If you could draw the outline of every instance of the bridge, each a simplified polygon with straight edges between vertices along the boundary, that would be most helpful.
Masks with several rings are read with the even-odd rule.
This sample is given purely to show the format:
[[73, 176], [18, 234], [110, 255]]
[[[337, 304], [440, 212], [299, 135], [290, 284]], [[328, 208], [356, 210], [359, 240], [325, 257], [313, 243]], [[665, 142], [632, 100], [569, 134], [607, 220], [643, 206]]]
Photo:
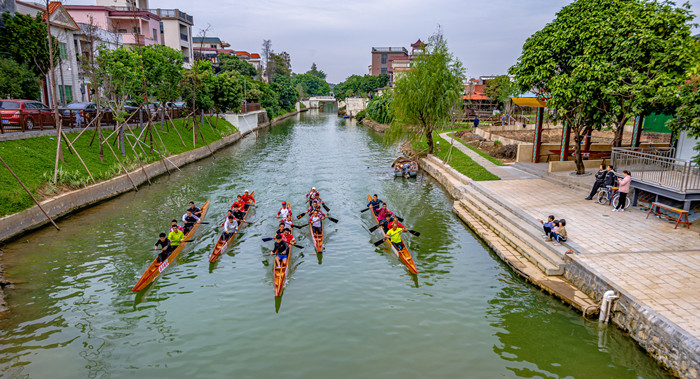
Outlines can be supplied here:
[[301, 101], [301, 104], [302, 103], [309, 108], [320, 108], [318, 107], [322, 104], [336, 103], [336, 99], [332, 96], [315, 96]]

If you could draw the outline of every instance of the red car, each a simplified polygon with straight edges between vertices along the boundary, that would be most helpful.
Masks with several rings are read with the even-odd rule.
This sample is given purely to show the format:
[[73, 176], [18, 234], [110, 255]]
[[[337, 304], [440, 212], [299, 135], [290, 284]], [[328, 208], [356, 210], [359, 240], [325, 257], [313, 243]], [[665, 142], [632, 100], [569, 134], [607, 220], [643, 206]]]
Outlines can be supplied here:
[[13, 100], [0, 99], [0, 120], [3, 130], [8, 127], [19, 128], [25, 130], [30, 130], [37, 126], [55, 126], [52, 110], [43, 103], [33, 100]]

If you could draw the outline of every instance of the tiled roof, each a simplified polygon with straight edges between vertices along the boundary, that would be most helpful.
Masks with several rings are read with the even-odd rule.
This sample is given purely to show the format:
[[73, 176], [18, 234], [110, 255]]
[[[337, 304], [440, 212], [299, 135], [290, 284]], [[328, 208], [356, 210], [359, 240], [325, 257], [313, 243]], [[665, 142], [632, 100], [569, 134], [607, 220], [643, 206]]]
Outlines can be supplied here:
[[249, 57], [254, 58], [258, 58], [258, 59], [262, 57], [257, 53], [253, 53], [249, 55], [251, 56]]
[[[49, 14], [53, 14], [56, 10], [62, 7], [63, 7], [61, 2], [59, 1], [51, 1], [49, 4]], [[67, 16], [73, 23], [77, 28], [77, 24], [68, 11], [64, 8], [64, 12]], [[42, 19], [46, 21], [46, 12], [43, 12]]]
[[201, 42], [208, 43], [221, 43], [221, 41], [219, 37], [193, 37], [193, 43], [203, 43]]
[[410, 45], [410, 46], [414, 48], [418, 48], [422, 46], [424, 43], [419, 39], [414, 43]]

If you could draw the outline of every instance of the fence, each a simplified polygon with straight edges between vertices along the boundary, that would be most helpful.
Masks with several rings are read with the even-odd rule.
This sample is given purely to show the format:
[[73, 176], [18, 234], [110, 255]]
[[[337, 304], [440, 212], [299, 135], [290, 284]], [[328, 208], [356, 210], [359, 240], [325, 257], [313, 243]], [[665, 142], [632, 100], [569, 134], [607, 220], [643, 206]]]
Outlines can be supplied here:
[[691, 192], [700, 191], [700, 167], [694, 162], [674, 158], [675, 148], [660, 148], [648, 147], [646, 148], [613, 148], [612, 157], [612, 163], [618, 172], [629, 169], [635, 181], [646, 183], [680, 192]]
[[261, 110], [261, 104], [259, 103], [245, 103], [241, 105], [241, 112], [239, 113], [246, 113], [254, 111], [258, 111]]
[[[24, 109], [17, 110], [13, 115], [2, 115], [2, 120], [0, 123], [0, 135], [9, 132], [23, 132], [36, 130], [55, 129], [56, 125], [52, 109], [47, 109], [38, 110]], [[153, 117], [153, 122], [168, 121], [166, 120], [186, 117], [189, 111], [182, 108], [166, 108], [164, 113], [159, 109], [143, 109], [133, 110], [125, 116], [131, 124], [142, 122], [146, 124], [152, 115]], [[64, 128], [81, 128], [91, 123], [96, 115], [95, 109], [77, 109], [59, 108], [58, 111]], [[110, 110], [102, 110], [101, 115], [100, 126], [116, 126], [116, 121], [114, 115]], [[139, 111], [141, 114], [134, 114]]]

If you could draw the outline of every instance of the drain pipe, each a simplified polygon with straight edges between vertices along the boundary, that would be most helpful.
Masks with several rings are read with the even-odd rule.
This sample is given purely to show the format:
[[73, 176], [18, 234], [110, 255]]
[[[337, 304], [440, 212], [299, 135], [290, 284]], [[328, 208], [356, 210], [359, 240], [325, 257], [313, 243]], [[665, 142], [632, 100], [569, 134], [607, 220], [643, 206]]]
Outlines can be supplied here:
[[607, 323], [611, 312], [612, 304], [614, 300], [619, 298], [619, 296], [615, 294], [615, 292], [611, 290], [605, 292], [600, 307], [599, 322]]

